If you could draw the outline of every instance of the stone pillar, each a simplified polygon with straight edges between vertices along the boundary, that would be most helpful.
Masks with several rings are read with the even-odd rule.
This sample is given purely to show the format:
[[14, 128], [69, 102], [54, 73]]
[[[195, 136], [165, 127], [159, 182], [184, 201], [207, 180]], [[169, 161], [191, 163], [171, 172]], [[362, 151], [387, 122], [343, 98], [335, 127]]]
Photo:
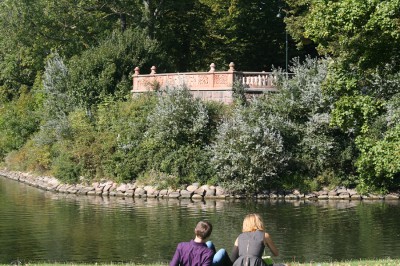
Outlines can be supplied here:
[[210, 68], [209, 72], [215, 72], [215, 65], [216, 64], [212, 63], [210, 64]]
[[135, 67], [134, 72], [135, 72], [134, 75], [139, 75], [140, 73], [140, 68], [139, 67]]
[[156, 68], [157, 67], [153, 66], [151, 68], [151, 73], [149, 74], [156, 74]]
[[231, 62], [229, 65], [229, 72], [233, 72], [236, 70], [234, 69], [235, 65], [234, 62]]

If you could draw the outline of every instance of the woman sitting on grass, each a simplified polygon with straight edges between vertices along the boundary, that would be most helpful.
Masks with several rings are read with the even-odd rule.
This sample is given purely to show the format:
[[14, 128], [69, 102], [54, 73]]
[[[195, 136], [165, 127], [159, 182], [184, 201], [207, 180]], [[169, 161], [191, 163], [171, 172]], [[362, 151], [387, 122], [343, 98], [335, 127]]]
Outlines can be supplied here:
[[[235, 242], [234, 247], [232, 254], [232, 259], [234, 262], [233, 266], [263, 266], [267, 265], [262, 258], [265, 246], [267, 246], [274, 256], [278, 256], [279, 252], [271, 238], [269, 234], [265, 230], [264, 224], [260, 215], [256, 214], [250, 214], [245, 217], [243, 224], [242, 233], [238, 237]], [[271, 262], [268, 262], [268, 266]]]

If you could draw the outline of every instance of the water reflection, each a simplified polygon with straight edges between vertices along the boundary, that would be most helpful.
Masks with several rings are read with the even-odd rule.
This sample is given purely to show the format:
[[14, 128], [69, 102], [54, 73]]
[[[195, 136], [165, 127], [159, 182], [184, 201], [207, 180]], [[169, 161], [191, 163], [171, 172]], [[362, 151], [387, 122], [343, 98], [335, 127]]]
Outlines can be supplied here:
[[214, 224], [212, 239], [218, 247], [225, 247], [230, 252], [235, 239], [240, 232], [242, 219], [248, 212], [259, 212], [265, 220], [267, 228], [280, 250], [281, 256], [275, 261], [315, 261], [344, 260], [358, 258], [372, 258], [398, 257], [400, 253], [400, 245], [397, 240], [400, 236], [400, 210], [399, 201], [308, 201], [262, 200], [257, 202], [241, 200], [213, 200], [199, 201], [170, 199], [101, 197], [97, 196], [79, 196], [68, 194], [57, 194], [42, 191], [14, 181], [0, 178], [0, 263], [9, 263], [16, 259], [28, 261], [121, 262], [132, 261], [136, 263], [167, 262], [171, 257], [178, 242], [189, 240], [193, 235], [193, 227], [199, 219], [208, 219]]

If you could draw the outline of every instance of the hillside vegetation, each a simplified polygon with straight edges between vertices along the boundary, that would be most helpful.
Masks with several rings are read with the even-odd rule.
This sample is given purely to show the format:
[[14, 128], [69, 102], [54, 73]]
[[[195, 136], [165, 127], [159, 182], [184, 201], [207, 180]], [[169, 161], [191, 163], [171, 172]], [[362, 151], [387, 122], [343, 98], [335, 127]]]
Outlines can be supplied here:
[[[283, 9], [281, 2], [247, 1], [198, 0], [182, 1], [137, 1], [133, 3], [103, 1], [5, 0], [0, 5], [0, 158], [8, 169], [52, 175], [65, 182], [72, 183], [104, 179], [122, 182], [135, 180], [160, 187], [176, 187], [194, 182], [222, 185], [233, 192], [252, 193], [265, 189], [300, 189], [306, 192], [326, 186], [343, 186], [356, 188], [361, 192], [373, 191], [383, 193], [400, 189], [400, 29], [399, 24], [400, 2], [396, 0], [384, 1], [297, 1], [287, 0]], [[201, 101], [192, 97], [187, 88], [170, 88], [132, 98], [130, 77], [135, 66], [148, 69], [155, 64], [160, 72], [204, 71], [211, 62], [223, 66], [235, 61], [239, 70], [274, 70], [278, 75], [278, 93], [244, 101], [241, 85], [235, 84], [236, 100], [231, 106]], [[284, 66], [284, 32], [289, 32], [290, 70], [295, 78], [287, 79], [278, 66]], [[284, 13], [285, 19], [275, 17], [278, 11]]]

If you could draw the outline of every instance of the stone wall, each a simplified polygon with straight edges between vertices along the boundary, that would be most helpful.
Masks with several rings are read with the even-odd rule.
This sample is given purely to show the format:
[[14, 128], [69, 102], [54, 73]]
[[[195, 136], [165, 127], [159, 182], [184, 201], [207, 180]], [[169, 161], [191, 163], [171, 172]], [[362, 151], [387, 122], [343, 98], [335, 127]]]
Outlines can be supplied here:
[[[40, 189], [57, 193], [64, 193], [68, 194], [117, 197], [162, 198], [191, 199], [246, 199], [245, 195], [236, 194], [236, 195], [228, 193], [221, 186], [214, 186], [195, 184], [188, 185], [181, 189], [165, 189], [159, 190], [151, 186], [138, 185], [137, 183], [117, 183], [110, 181], [94, 182], [91, 184], [66, 184], [60, 183], [55, 177], [41, 176], [37, 176], [27, 173], [11, 171], [4, 169], [0, 169], [0, 175], [29, 185]], [[320, 191], [305, 194], [297, 190], [289, 191], [265, 191], [253, 196], [254, 199], [291, 200], [299, 201], [302, 200], [308, 200], [312, 201], [321, 200], [399, 200], [400, 196], [400, 192], [395, 192], [384, 195], [377, 195], [373, 194], [361, 195], [357, 193], [354, 189], [349, 189], [342, 187], [338, 187], [334, 189], [324, 189]]]

